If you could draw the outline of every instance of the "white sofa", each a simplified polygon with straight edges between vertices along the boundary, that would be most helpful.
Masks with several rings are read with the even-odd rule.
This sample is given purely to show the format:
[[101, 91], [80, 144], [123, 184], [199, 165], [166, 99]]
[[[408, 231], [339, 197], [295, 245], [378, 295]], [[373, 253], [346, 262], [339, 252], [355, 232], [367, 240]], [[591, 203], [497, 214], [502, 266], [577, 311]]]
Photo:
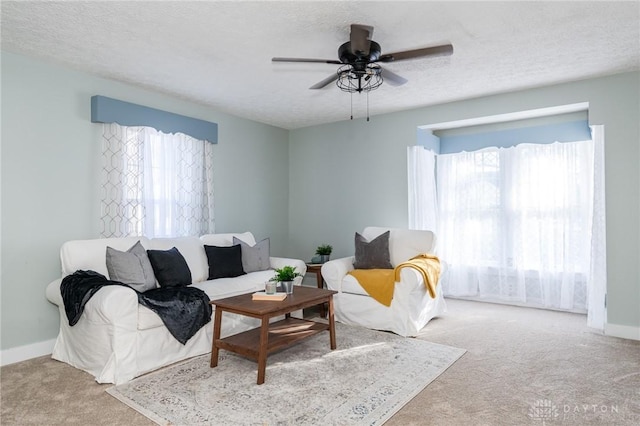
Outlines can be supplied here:
[[[400, 281], [395, 284], [393, 298], [389, 307], [378, 302], [369, 295], [352, 275], [347, 274], [353, 269], [354, 256], [329, 261], [322, 266], [321, 272], [328, 289], [337, 291], [333, 298], [334, 302], [335, 319], [343, 323], [362, 326], [373, 329], [390, 331], [402, 336], [415, 336], [430, 320], [446, 311], [446, 305], [440, 283], [436, 288], [436, 298], [431, 298], [428, 293], [421, 274], [413, 268], [404, 268], [400, 270]], [[393, 267], [419, 254], [426, 253], [434, 253], [436, 239], [434, 233], [429, 231], [374, 227], [368, 227], [360, 234], [370, 241], [390, 229], [389, 244], [390, 260]]]
[[[172, 336], [156, 313], [139, 304], [135, 290], [122, 286], [107, 286], [102, 288], [87, 302], [80, 320], [73, 326], [69, 326], [60, 290], [61, 278], [49, 284], [46, 290], [47, 299], [59, 307], [60, 319], [60, 330], [52, 355], [54, 359], [64, 362], [92, 374], [99, 383], [123, 383], [150, 371], [187, 358], [210, 352], [212, 340], [212, 322], [203, 327], [183, 345]], [[209, 234], [201, 237], [159, 238], [132, 237], [70, 241], [63, 244], [61, 250], [62, 278], [78, 270], [93, 270], [109, 277], [106, 265], [106, 246], [125, 252], [139, 240], [145, 249], [166, 250], [176, 247], [184, 257], [192, 275], [193, 286], [203, 290], [212, 300], [265, 289], [263, 284], [275, 275], [273, 270], [256, 271], [236, 277], [207, 280], [209, 270], [204, 245], [219, 246], [231, 246], [234, 236], [253, 246], [257, 242], [251, 232], [231, 234]], [[222, 337], [260, 326], [259, 321], [252, 318], [225, 313], [222, 323]], [[295, 266], [297, 271], [304, 275], [307, 266], [302, 260], [270, 257], [271, 268], [280, 268], [286, 265]]]

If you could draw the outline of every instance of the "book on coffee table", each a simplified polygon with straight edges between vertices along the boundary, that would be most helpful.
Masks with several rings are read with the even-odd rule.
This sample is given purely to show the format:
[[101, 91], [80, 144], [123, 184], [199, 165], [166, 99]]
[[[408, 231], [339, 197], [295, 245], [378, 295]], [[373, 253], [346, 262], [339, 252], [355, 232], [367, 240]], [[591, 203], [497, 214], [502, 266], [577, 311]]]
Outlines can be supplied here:
[[287, 294], [285, 293], [266, 294], [266, 292], [257, 292], [252, 294], [252, 300], [265, 300], [280, 301], [284, 300], [287, 296]]

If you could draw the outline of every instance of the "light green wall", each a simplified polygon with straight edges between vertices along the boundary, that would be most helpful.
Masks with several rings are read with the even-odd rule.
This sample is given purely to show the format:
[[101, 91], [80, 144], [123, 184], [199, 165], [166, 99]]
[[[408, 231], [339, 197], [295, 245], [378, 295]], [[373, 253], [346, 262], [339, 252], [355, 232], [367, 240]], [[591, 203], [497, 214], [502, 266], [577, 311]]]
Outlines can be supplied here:
[[288, 134], [285, 130], [216, 112], [208, 108], [145, 90], [53, 66], [21, 56], [2, 52], [1, 206], [2, 252], [0, 279], [1, 301], [1, 348], [6, 349], [52, 339], [58, 334], [58, 311], [44, 298], [46, 285], [60, 276], [59, 250], [62, 243], [72, 239], [94, 238], [99, 236], [100, 125], [90, 123], [90, 96], [98, 94], [219, 123], [219, 142], [214, 148], [215, 214], [217, 232], [252, 231], [258, 239], [270, 237], [274, 255], [282, 255], [287, 245], [288, 217]]
[[271, 237], [273, 254], [309, 259], [321, 242], [334, 245], [333, 258], [352, 254], [353, 233], [368, 225], [407, 226], [407, 184], [406, 147], [416, 143], [417, 126], [422, 125], [586, 101], [590, 102], [590, 123], [606, 125], [606, 160], [609, 323], [640, 327], [640, 178], [639, 174], [640, 154], [640, 74], [633, 73], [453, 103], [372, 117], [370, 122], [355, 120], [289, 131], [227, 115], [196, 104], [3, 52], [2, 57], [1, 153], [1, 257], [0, 266], [1, 350], [53, 339], [58, 331], [58, 311], [44, 298], [45, 286], [60, 275], [59, 248], [65, 240], [98, 237], [99, 217], [100, 126], [90, 123], [90, 96], [99, 94], [219, 123], [219, 142], [215, 150], [215, 174], [216, 232], [253, 231], [257, 238]]
[[290, 252], [310, 256], [319, 243], [334, 244], [334, 258], [353, 254], [353, 234], [369, 225], [406, 227], [408, 223], [406, 146], [416, 145], [417, 126], [589, 101], [589, 124], [605, 124], [608, 297], [608, 323], [640, 328], [640, 165], [640, 73], [627, 73], [613, 76], [439, 105], [397, 113], [373, 116], [369, 122], [360, 119], [290, 131], [290, 194], [289, 221]]

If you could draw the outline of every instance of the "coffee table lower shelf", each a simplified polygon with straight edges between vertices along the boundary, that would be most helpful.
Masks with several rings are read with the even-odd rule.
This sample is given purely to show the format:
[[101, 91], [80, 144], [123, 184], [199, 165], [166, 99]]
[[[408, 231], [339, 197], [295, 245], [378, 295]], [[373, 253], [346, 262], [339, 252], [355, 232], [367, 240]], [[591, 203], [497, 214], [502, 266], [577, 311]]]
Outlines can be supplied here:
[[[291, 317], [280, 321], [269, 324], [268, 338], [266, 351], [267, 355], [290, 346], [301, 340], [324, 331], [329, 330], [329, 325], [312, 321], [299, 319]], [[224, 349], [255, 360], [259, 360], [261, 336], [261, 327], [250, 330], [215, 341], [215, 346], [220, 349]]]
[[[333, 295], [337, 292], [330, 290], [299, 286], [294, 286], [293, 292], [284, 300], [279, 302], [267, 301], [253, 301], [251, 293], [210, 301], [215, 307], [215, 316], [213, 324], [213, 338], [210, 367], [215, 368], [218, 364], [219, 349], [227, 350], [257, 361], [258, 365], [257, 385], [261, 385], [265, 382], [266, 362], [269, 354], [290, 346], [304, 339], [324, 331], [329, 331], [329, 342], [331, 350], [336, 349], [335, 324], [333, 306]], [[221, 325], [223, 312], [247, 316], [260, 319], [260, 327], [230, 336], [221, 339]], [[322, 303], [328, 303], [328, 324], [290, 317], [291, 312], [317, 305]], [[285, 316], [284, 320], [270, 323], [271, 318]]]

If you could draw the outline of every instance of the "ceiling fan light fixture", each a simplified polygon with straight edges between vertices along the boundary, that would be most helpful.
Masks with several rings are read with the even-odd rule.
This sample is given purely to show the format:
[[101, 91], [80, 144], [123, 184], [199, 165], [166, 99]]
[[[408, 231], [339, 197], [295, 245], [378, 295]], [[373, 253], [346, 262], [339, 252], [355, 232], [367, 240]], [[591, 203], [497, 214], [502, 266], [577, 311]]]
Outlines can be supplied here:
[[358, 70], [351, 65], [345, 65], [339, 68], [337, 72], [338, 77], [335, 84], [343, 91], [351, 93], [355, 93], [368, 92], [376, 89], [381, 86], [383, 82], [382, 73], [382, 68], [378, 65], [374, 63], [370, 63], [365, 66], [363, 70]]
[[342, 66], [337, 71], [309, 88], [313, 90], [321, 89], [336, 81], [336, 85], [343, 91], [351, 93], [369, 92], [378, 88], [383, 82], [382, 72], [391, 85], [398, 86], [408, 83], [406, 79], [387, 69], [382, 69], [377, 63], [385, 63], [432, 56], [444, 56], [453, 54], [453, 46], [449, 44], [395, 52], [382, 55], [381, 45], [371, 39], [373, 32], [373, 26], [358, 24], [351, 24], [350, 40], [339, 45], [338, 52], [339, 60], [306, 58], [292, 58], [276, 57], [272, 58], [272, 62], [301, 62], [334, 64]]

